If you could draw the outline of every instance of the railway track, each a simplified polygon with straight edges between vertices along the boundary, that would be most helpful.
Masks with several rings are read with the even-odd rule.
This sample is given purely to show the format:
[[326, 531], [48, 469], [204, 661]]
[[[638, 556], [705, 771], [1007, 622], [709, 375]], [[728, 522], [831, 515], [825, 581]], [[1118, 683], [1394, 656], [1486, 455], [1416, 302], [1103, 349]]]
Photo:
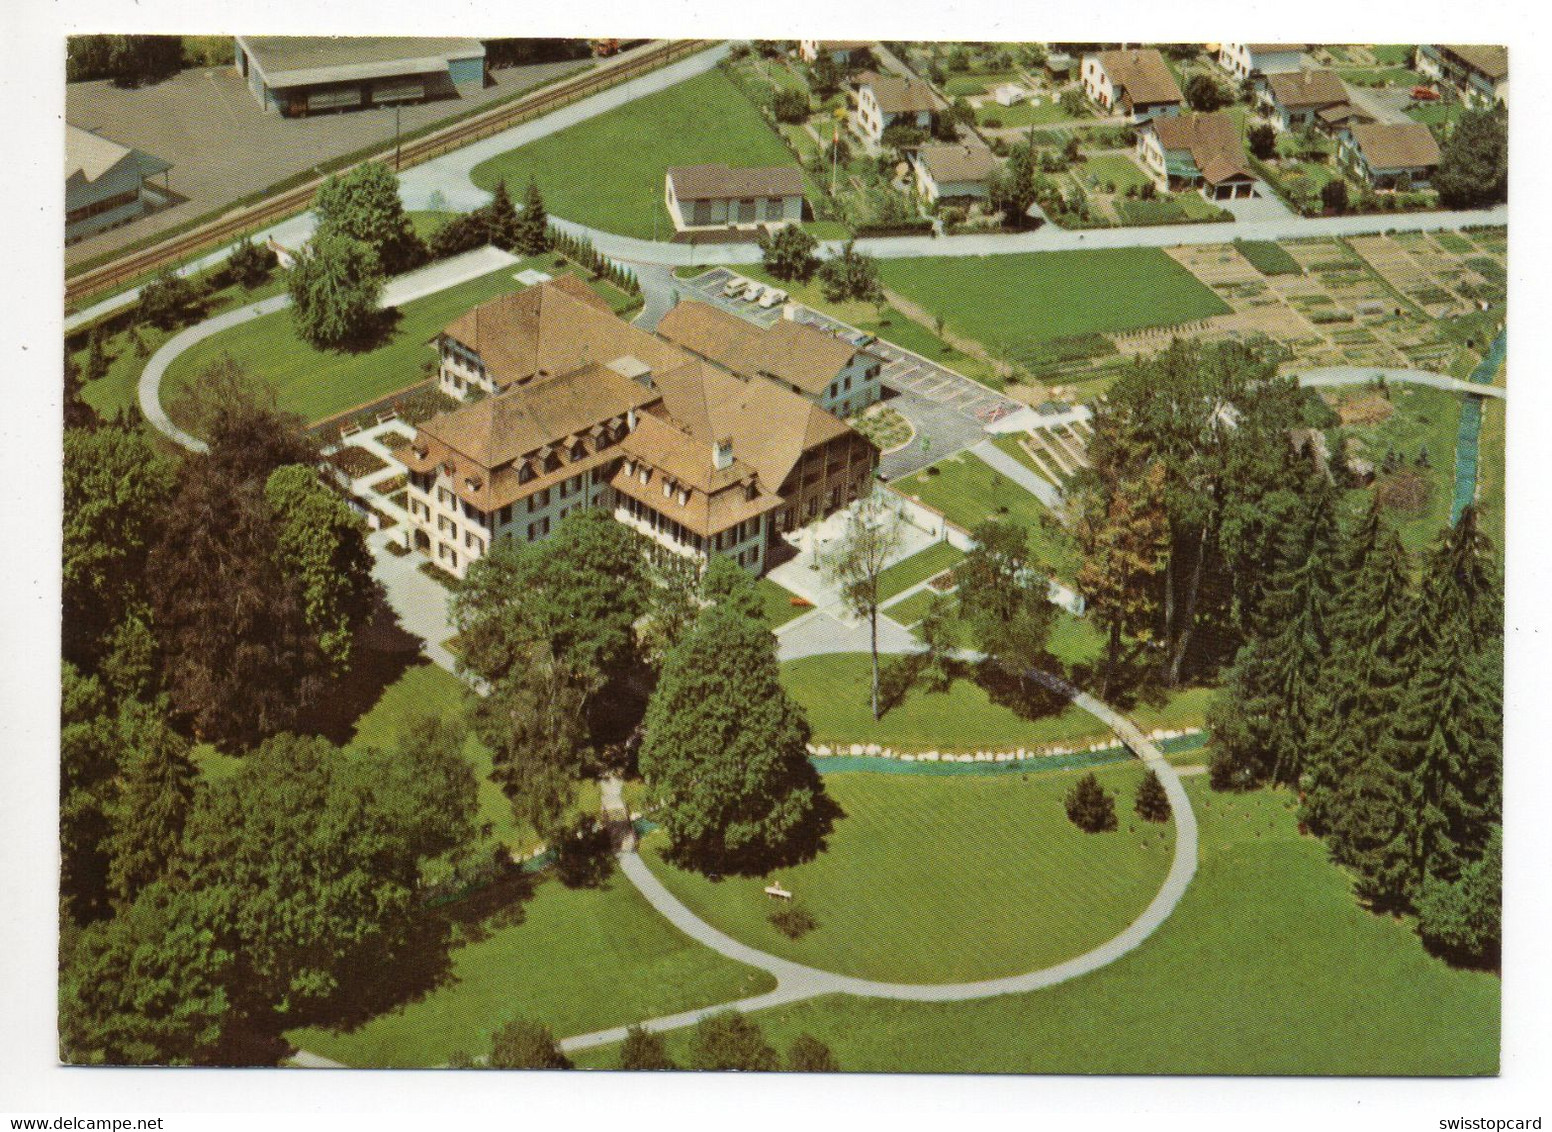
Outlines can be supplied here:
[[[663, 41], [616, 65], [579, 76], [456, 123], [399, 147], [399, 167], [417, 164], [534, 119], [709, 47], [711, 40]], [[197, 252], [205, 251], [308, 209], [322, 176], [296, 188], [287, 190], [258, 203], [233, 210], [198, 227], [66, 279], [65, 300], [67, 309], [77, 306], [84, 299], [185, 260]], [[390, 145], [362, 161], [392, 158], [395, 149]]]

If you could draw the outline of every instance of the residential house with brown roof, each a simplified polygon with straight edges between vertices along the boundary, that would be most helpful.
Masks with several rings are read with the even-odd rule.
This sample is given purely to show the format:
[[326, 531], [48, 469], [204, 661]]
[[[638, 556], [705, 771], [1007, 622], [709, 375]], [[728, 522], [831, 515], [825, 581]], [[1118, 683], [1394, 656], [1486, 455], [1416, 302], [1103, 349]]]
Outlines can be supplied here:
[[1200, 190], [1203, 196], [1211, 200], [1254, 197], [1256, 179], [1246, 163], [1238, 133], [1232, 118], [1224, 111], [1153, 119], [1143, 124], [1137, 132], [1137, 157], [1162, 191]]
[[853, 129], [865, 140], [877, 144], [888, 127], [897, 123], [912, 125], [924, 130], [930, 129], [933, 114], [945, 110], [947, 106], [925, 81], [913, 75], [880, 74], [875, 72], [866, 72], [856, 79], [856, 105], [852, 118]]
[[1265, 102], [1271, 107], [1274, 124], [1283, 130], [1302, 130], [1326, 123], [1333, 119], [1321, 117], [1323, 112], [1348, 108], [1347, 122], [1351, 120], [1352, 109], [1348, 90], [1338, 73], [1327, 69], [1303, 69], [1296, 71], [1267, 75], [1265, 87]]
[[705, 303], [690, 301], [678, 303], [658, 324], [657, 333], [674, 344], [743, 378], [763, 377], [845, 419], [879, 400], [881, 395], [880, 376], [883, 362], [880, 357], [816, 326], [783, 318], [764, 329], [734, 314]]
[[802, 60], [809, 63], [815, 62], [821, 54], [826, 54], [839, 66], [850, 66], [853, 58], [870, 49], [875, 41], [811, 40], [799, 40], [798, 45], [799, 56]]
[[677, 231], [723, 228], [775, 227], [803, 220], [804, 187], [801, 169], [795, 166], [751, 167], [735, 168], [717, 163], [667, 169], [665, 180], [665, 203]]
[[1415, 66], [1419, 73], [1437, 82], [1449, 84], [1467, 106], [1478, 107], [1500, 105], [1507, 106], [1509, 99], [1508, 51], [1504, 46], [1453, 44], [1419, 44], [1415, 53]]
[[1378, 190], [1402, 190], [1424, 188], [1428, 186], [1440, 160], [1440, 150], [1431, 130], [1421, 122], [1356, 124], [1342, 131], [1339, 137], [1337, 161], [1349, 172]]
[[1304, 44], [1266, 44], [1223, 43], [1218, 45], [1217, 62], [1238, 81], [1255, 80], [1277, 73], [1299, 70], [1303, 64]]
[[1183, 95], [1160, 51], [1149, 48], [1126, 48], [1083, 55], [1080, 76], [1086, 96], [1107, 113], [1124, 115], [1136, 124], [1158, 117], [1177, 115], [1181, 110]]
[[943, 200], [983, 200], [989, 198], [991, 182], [1002, 163], [990, 149], [978, 143], [970, 144], [924, 144], [913, 154], [911, 160], [918, 190], [923, 197], [932, 202]]
[[810, 399], [761, 376], [738, 376], [617, 318], [606, 306], [587, 300], [562, 278], [485, 303], [451, 323], [436, 340], [444, 353], [444, 370], [486, 396], [423, 422], [401, 457], [408, 472], [409, 544], [458, 577], [499, 541], [541, 541], [575, 509], [602, 506], [670, 551], [699, 559], [723, 552], [754, 572], [763, 571], [772, 533], [828, 513], [870, 489], [878, 454], [870, 442]]

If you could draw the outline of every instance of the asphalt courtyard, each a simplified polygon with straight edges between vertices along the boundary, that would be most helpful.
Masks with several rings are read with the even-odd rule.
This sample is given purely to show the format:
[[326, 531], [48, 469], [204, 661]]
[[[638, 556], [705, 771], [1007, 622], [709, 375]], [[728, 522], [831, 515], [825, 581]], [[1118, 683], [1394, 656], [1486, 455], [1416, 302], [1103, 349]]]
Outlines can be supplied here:
[[[328, 160], [376, 144], [392, 144], [396, 115], [387, 108], [288, 119], [261, 109], [234, 68], [225, 66], [185, 70], [165, 81], [133, 90], [122, 90], [103, 80], [66, 85], [66, 115], [69, 123], [171, 162], [170, 189], [184, 201], [124, 226], [94, 236], [66, 248], [67, 265], [102, 254], [224, 206]], [[403, 107], [400, 113], [400, 130], [410, 132], [592, 65], [592, 60], [581, 59], [494, 70], [489, 86], [453, 98]]]

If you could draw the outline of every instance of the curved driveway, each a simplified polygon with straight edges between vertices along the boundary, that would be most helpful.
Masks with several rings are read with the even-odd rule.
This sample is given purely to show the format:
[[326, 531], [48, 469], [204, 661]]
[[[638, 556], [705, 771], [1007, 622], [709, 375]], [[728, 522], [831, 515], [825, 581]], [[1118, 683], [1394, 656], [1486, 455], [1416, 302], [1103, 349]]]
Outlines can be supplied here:
[[1406, 368], [1336, 366], [1296, 372], [1289, 375], [1297, 377], [1301, 386], [1322, 387], [1364, 385], [1381, 378], [1389, 383], [1416, 384], [1455, 393], [1483, 396], [1506, 400], [1507, 390], [1503, 387], [1464, 380], [1433, 372]]
[[[1098, 700], [1054, 678], [1042, 677], [1045, 682], [1069, 695], [1072, 702], [1109, 726], [1138, 757], [1158, 774], [1172, 806], [1176, 828], [1174, 853], [1169, 872], [1155, 897], [1136, 919], [1117, 936], [1073, 959], [1027, 973], [972, 982], [937, 984], [890, 983], [837, 974], [783, 959], [737, 941], [699, 918], [672, 894], [631, 849], [619, 855], [622, 871], [656, 910], [687, 935], [728, 958], [767, 971], [777, 979], [777, 988], [765, 994], [641, 1022], [644, 1029], [662, 1031], [691, 1026], [707, 1015], [730, 1009], [753, 1011], [831, 993], [919, 1002], [954, 1002], [1039, 990], [1100, 969], [1138, 947], [1172, 913], [1193, 877], [1197, 865], [1198, 831], [1195, 816], [1178, 774], [1164, 756], [1129, 720]], [[560, 1045], [571, 1052], [624, 1040], [626, 1026], [566, 1038]]]

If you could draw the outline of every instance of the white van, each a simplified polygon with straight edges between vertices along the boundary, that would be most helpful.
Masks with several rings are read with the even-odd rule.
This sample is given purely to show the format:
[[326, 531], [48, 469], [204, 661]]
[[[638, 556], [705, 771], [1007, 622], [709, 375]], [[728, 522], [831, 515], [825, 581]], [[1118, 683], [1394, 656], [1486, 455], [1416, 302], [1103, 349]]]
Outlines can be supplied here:
[[774, 287], [767, 287], [759, 300], [759, 306], [763, 308], [771, 308], [786, 301], [788, 296], [786, 292]]

